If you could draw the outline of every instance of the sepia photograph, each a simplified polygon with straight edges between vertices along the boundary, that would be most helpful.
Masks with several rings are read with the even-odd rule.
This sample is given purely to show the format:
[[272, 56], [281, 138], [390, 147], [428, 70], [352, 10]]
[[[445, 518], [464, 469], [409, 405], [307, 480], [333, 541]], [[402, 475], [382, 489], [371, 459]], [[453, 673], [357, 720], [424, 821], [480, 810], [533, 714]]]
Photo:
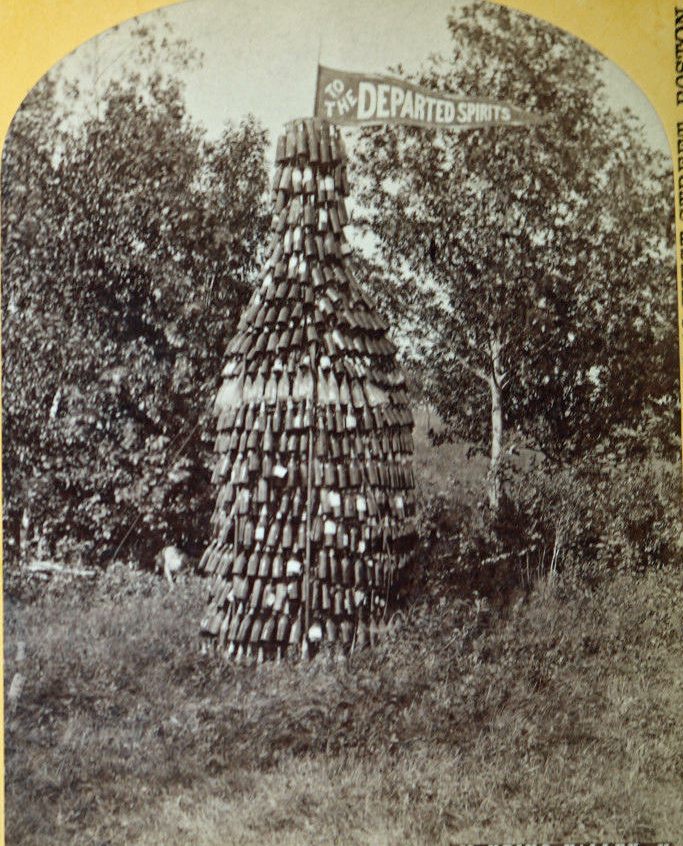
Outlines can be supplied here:
[[646, 94], [622, 69], [583, 39], [542, 19], [488, 0], [387, 0], [383, 2], [184, 0], [122, 22], [83, 43], [39, 78], [16, 111], [4, 141], [1, 164], [2, 440], [5, 834], [12, 845], [397, 844], [671, 842], [683, 831], [683, 555], [680, 362], [673, 160], [666, 129]]

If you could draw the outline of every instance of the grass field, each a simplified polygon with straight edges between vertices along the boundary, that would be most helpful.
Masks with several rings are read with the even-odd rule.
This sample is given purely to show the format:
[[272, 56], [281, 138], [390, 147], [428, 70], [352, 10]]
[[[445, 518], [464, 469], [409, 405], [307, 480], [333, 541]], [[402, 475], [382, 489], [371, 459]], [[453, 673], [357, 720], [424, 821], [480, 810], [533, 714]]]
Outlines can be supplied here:
[[[683, 571], [674, 566], [640, 575], [620, 573], [590, 587], [570, 574], [538, 582], [525, 600], [510, 604], [454, 593], [433, 597], [441, 588], [423, 579], [425, 594], [407, 607], [404, 624], [375, 649], [339, 662], [322, 656], [307, 666], [234, 667], [198, 653], [197, 630], [205, 599], [202, 580], [189, 575], [171, 592], [161, 578], [117, 564], [91, 584], [54, 580], [36, 585], [32, 602], [5, 598], [5, 695], [18, 674], [25, 680], [20, 697], [6, 708], [6, 824], [8, 844], [108, 844], [198, 844], [424, 844], [552, 840], [609, 841], [674, 839], [683, 831]], [[468, 458], [465, 444], [430, 446], [426, 433], [430, 420], [418, 412], [414, 461], [422, 494], [445, 493], [457, 517], [458, 503], [473, 505], [483, 495], [484, 457]], [[446, 467], [458, 467], [457, 480], [446, 477]]]
[[[7, 844], [418, 844], [495, 841], [671, 839], [683, 832], [683, 633], [680, 570], [617, 576], [592, 589], [566, 580], [539, 584], [527, 601], [503, 614], [492, 612], [485, 602], [448, 600], [431, 607], [412, 606], [405, 626], [378, 648], [341, 663], [319, 659], [310, 666], [276, 666], [259, 670], [220, 666], [211, 658], [198, 656], [195, 632], [203, 601], [203, 585], [190, 577], [171, 592], [155, 577], [114, 566], [95, 586], [61, 589], [58, 583], [34, 604], [6, 604], [6, 689], [17, 671], [26, 679], [17, 707], [6, 714], [6, 818]], [[25, 656], [17, 656], [17, 642], [25, 642]]]

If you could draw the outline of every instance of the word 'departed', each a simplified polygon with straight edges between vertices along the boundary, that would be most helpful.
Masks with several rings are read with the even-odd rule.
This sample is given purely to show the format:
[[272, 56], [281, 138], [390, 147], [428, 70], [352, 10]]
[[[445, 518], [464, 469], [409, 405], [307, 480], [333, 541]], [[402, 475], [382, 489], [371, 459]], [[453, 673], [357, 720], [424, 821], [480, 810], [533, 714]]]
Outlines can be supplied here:
[[316, 116], [338, 124], [401, 124], [431, 128], [471, 128], [504, 125], [524, 125], [540, 123], [544, 119], [507, 103], [495, 102], [487, 99], [463, 98], [415, 85], [404, 80], [381, 76], [340, 71], [320, 66], [316, 94]]

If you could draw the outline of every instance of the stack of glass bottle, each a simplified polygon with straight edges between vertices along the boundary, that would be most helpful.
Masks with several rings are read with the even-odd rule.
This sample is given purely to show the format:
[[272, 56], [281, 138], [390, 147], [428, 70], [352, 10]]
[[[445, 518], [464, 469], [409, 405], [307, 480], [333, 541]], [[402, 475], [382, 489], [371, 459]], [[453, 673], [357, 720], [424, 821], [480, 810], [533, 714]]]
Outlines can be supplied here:
[[411, 462], [413, 420], [393, 344], [386, 336], [386, 325], [356, 281], [344, 230], [348, 220], [344, 198], [348, 193], [343, 142], [337, 129], [320, 120], [292, 121], [278, 141], [273, 192], [272, 236], [261, 278], [226, 353], [222, 384], [214, 407], [219, 420], [213, 481], [219, 490], [212, 520], [213, 537], [199, 565], [209, 578], [208, 606], [201, 627], [202, 634], [230, 657], [262, 660], [296, 650], [306, 654], [325, 641], [346, 650], [372, 644], [382, 627], [392, 586], [409, 559], [414, 533], [415, 495]]

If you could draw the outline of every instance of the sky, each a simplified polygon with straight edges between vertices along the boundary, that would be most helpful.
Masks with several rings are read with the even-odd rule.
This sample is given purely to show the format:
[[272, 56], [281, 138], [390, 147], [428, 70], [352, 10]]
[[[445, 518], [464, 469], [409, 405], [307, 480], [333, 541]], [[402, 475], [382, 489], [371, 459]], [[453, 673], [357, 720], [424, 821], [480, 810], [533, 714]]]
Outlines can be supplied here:
[[[228, 120], [237, 121], [251, 111], [269, 131], [273, 144], [286, 121], [312, 113], [317, 63], [347, 70], [382, 73], [400, 63], [407, 71], [416, 70], [431, 53], [448, 53], [451, 40], [445, 22], [450, 11], [467, 0], [374, 0], [283, 0], [185, 0], [162, 10], [175, 31], [203, 53], [203, 66], [186, 74], [188, 108], [195, 119], [203, 123], [211, 135], [217, 135]], [[669, 154], [665, 133], [656, 113], [640, 89], [612, 63], [608, 63], [605, 75], [608, 95], [616, 106], [628, 106], [642, 119], [649, 142]], [[116, 60], [131, 28], [123, 24], [116, 33], [99, 36], [99, 50]], [[76, 75], [93, 44], [78, 49], [63, 62]], [[160, 13], [154, 12], [140, 19], [152, 19]]]

